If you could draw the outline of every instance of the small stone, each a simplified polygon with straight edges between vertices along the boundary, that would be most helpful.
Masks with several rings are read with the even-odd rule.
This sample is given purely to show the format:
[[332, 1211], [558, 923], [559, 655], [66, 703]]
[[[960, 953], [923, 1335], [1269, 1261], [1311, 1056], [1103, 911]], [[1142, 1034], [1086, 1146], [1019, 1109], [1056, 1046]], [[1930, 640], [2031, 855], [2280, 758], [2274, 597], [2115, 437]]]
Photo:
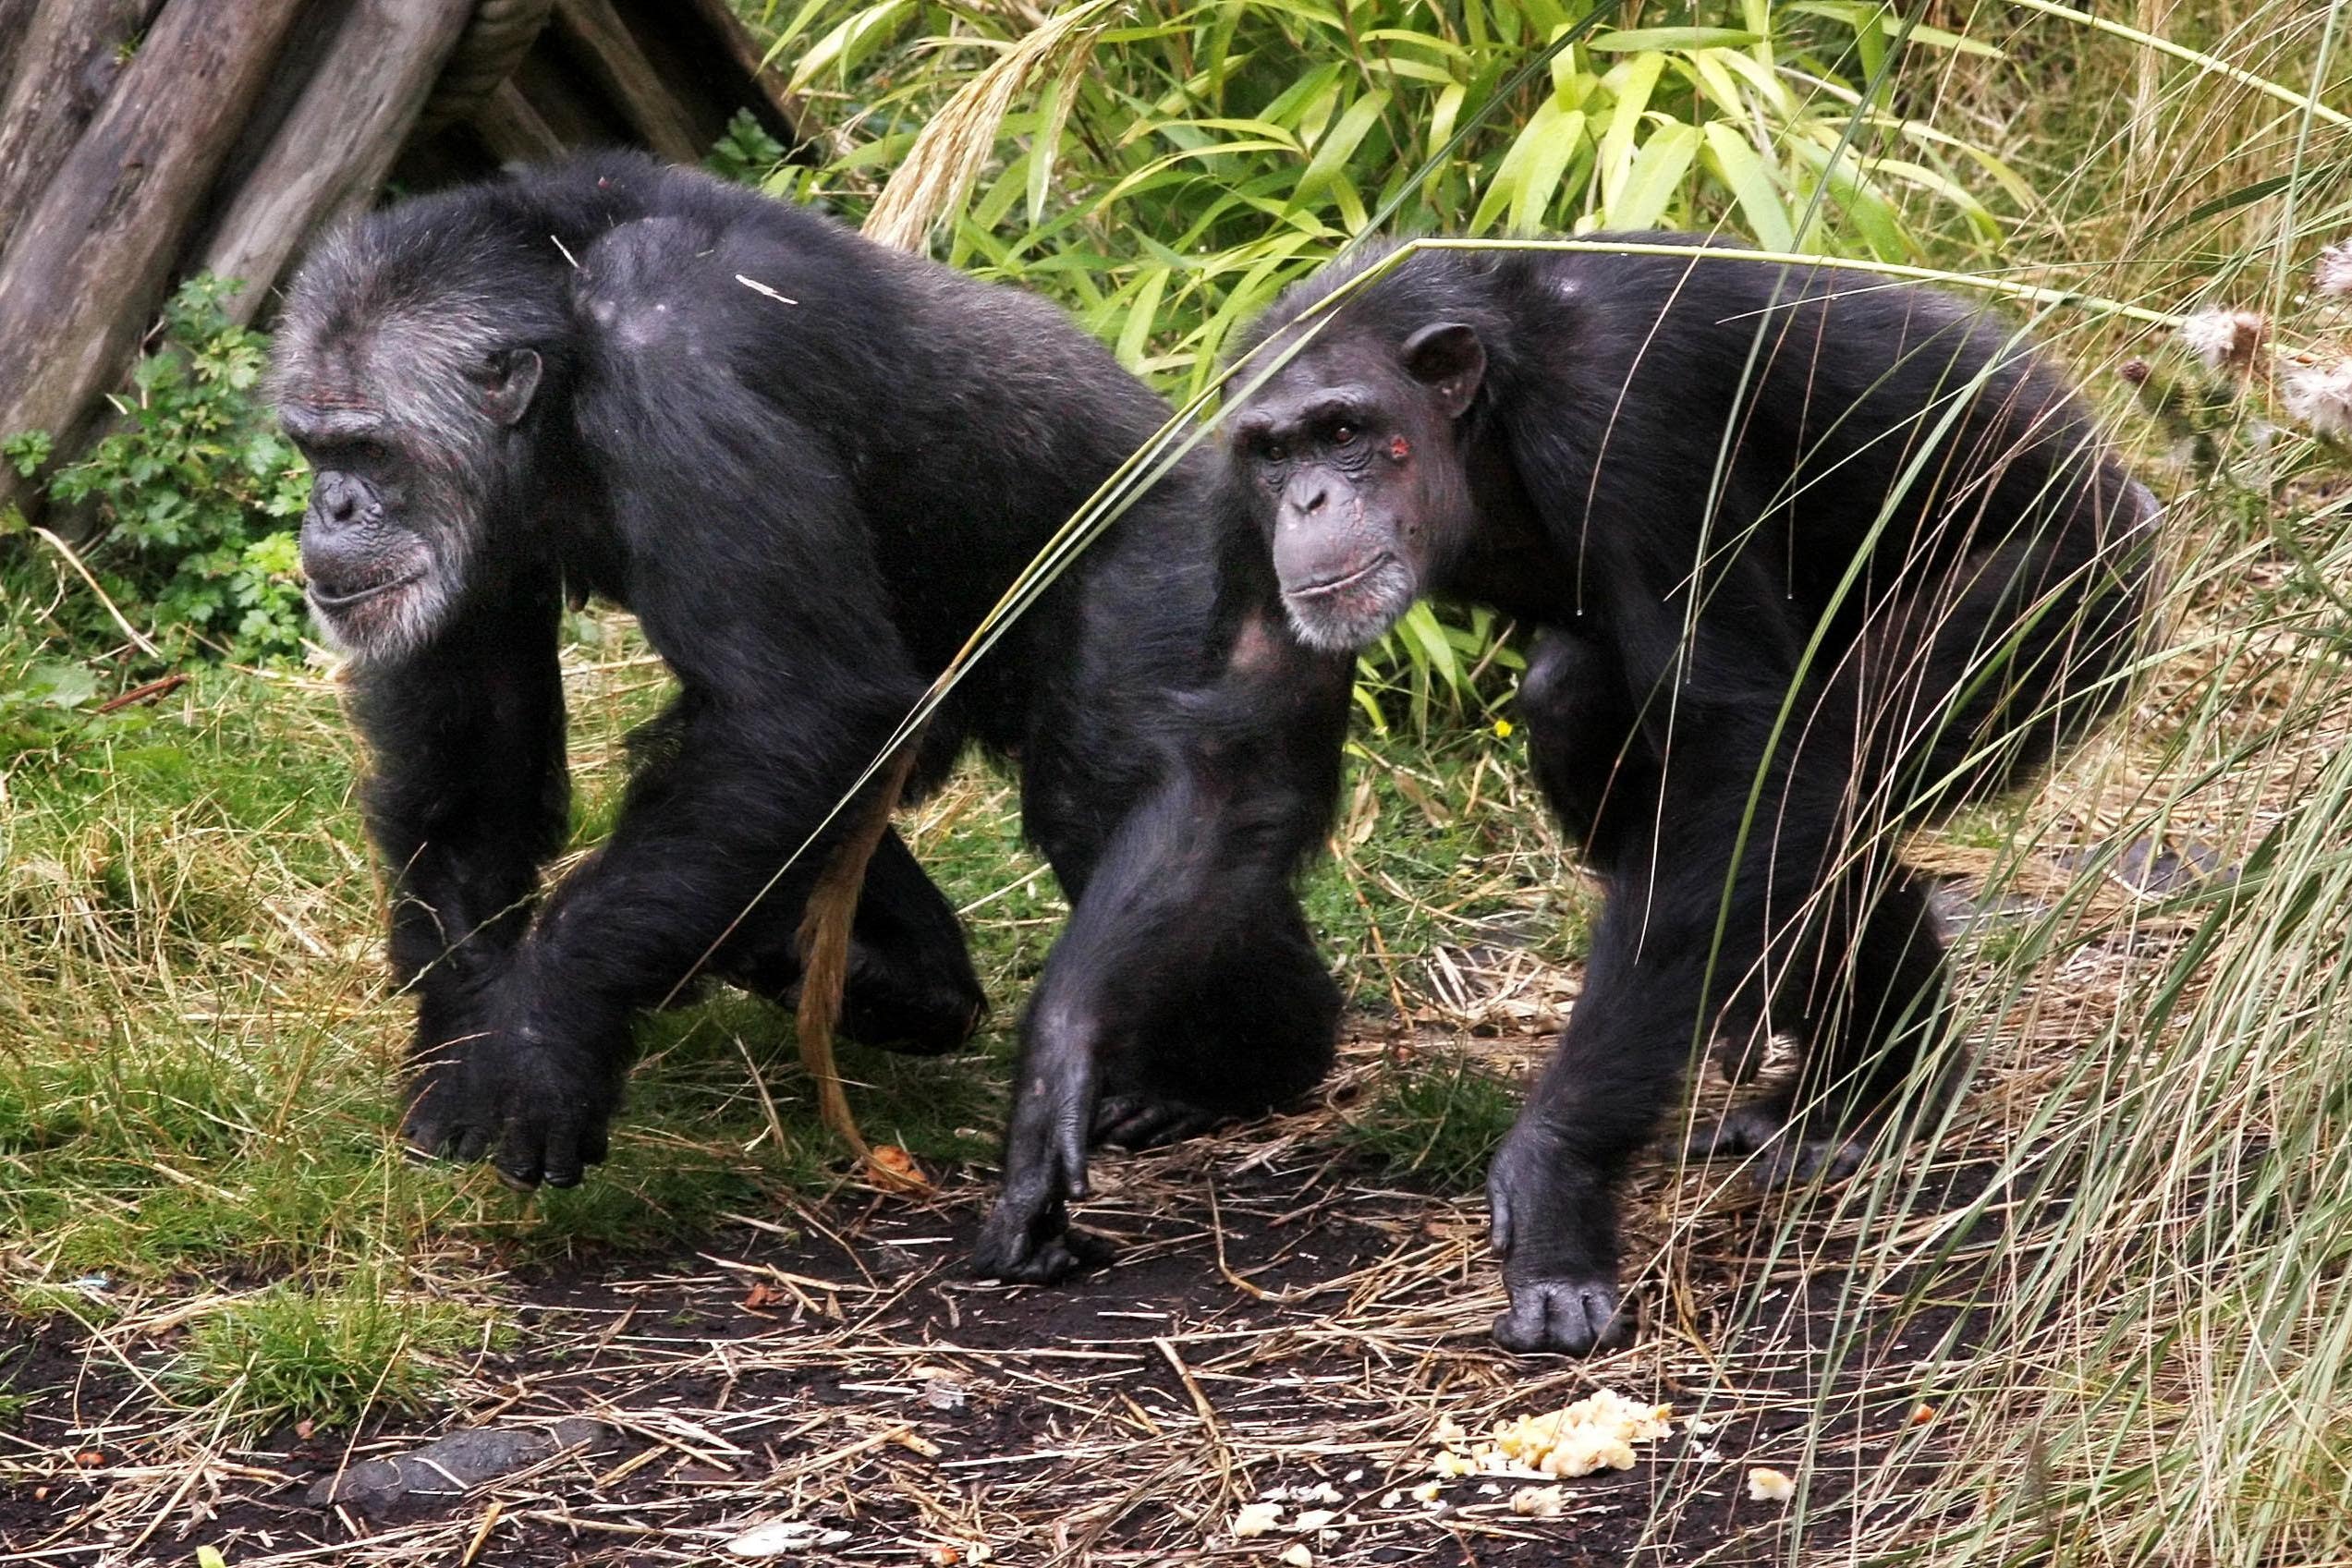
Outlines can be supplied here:
[[457, 1432], [394, 1457], [368, 1461], [314, 1482], [305, 1498], [314, 1507], [347, 1506], [372, 1513], [410, 1497], [456, 1497], [482, 1483], [537, 1464], [559, 1453], [578, 1449], [603, 1453], [618, 1446], [618, 1432], [603, 1423], [583, 1417], [566, 1417], [546, 1428], [487, 1428]]

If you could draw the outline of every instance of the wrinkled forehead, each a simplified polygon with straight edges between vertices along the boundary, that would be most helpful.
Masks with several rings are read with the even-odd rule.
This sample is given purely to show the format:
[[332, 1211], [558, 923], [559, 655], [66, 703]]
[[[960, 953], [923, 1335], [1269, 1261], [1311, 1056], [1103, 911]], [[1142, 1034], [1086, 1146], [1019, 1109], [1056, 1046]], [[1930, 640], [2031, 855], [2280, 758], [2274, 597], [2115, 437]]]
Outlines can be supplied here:
[[292, 291], [276, 334], [271, 391], [280, 404], [332, 408], [373, 407], [396, 413], [414, 406], [464, 405], [471, 400], [470, 377], [500, 345], [495, 303], [461, 288], [403, 287], [391, 278], [330, 253], [307, 269]]
[[[1241, 432], [1279, 429], [1333, 409], [1356, 410], [1383, 403], [1395, 390], [1399, 376], [1392, 350], [1346, 321], [1334, 321], [1310, 340], [1235, 405], [1227, 422]], [[1245, 388], [1270, 364], [1306, 335], [1303, 328], [1280, 334], [1237, 373], [1238, 383]]]

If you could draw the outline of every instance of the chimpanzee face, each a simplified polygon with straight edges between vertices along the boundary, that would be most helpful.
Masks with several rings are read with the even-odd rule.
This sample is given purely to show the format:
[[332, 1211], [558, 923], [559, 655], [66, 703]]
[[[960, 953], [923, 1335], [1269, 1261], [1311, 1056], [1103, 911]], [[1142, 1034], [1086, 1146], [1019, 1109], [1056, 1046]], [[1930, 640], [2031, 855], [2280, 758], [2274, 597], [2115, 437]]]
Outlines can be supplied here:
[[392, 660], [431, 642], [460, 602], [482, 551], [493, 504], [518, 468], [506, 438], [527, 412], [542, 374], [540, 356], [527, 347], [451, 357], [445, 351], [354, 375], [352, 368], [378, 357], [327, 349], [296, 359], [281, 350], [280, 423], [313, 468], [312, 490], [299, 540], [313, 618], [332, 643], [361, 661]]
[[1299, 638], [1310, 646], [1333, 650], [1359, 650], [1377, 639], [1427, 591], [1468, 531], [1472, 518], [1458, 429], [1485, 372], [1485, 354], [1472, 327], [1448, 322], [1422, 327], [1395, 345], [1342, 322], [1298, 353], [1229, 417], [1234, 458], [1268, 537], [1286, 609]]

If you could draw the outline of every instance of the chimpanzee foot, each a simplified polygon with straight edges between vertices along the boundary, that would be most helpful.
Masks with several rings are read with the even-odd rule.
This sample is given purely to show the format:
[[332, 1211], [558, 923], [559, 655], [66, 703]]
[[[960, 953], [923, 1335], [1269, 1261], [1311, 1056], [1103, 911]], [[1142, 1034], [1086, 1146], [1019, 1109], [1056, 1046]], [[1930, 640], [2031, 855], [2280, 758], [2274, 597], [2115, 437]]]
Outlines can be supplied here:
[[1580, 1356], [1597, 1350], [1616, 1349], [1631, 1342], [1635, 1329], [1635, 1314], [1612, 1280], [1598, 1276], [1577, 1279], [1506, 1280], [1510, 1308], [1495, 1319], [1492, 1334], [1500, 1346], [1516, 1354], [1555, 1353]]
[[1808, 1137], [1800, 1124], [1788, 1123], [1778, 1109], [1768, 1104], [1737, 1107], [1711, 1124], [1695, 1125], [1685, 1147], [1686, 1158], [1696, 1161], [1727, 1158], [1752, 1159], [1748, 1176], [1758, 1188], [1773, 1189], [1817, 1180], [1840, 1180], [1858, 1170], [1867, 1152], [1868, 1136], [1859, 1133]]
[[1103, 1096], [1097, 1105], [1091, 1131], [1091, 1141], [1133, 1150], [1152, 1148], [1204, 1133], [1231, 1119], [1229, 1115], [1180, 1100], [1142, 1095], [1115, 1093]]
[[1024, 1213], [1021, 1207], [1001, 1197], [984, 1223], [974, 1255], [974, 1270], [981, 1277], [1016, 1283], [1050, 1284], [1080, 1272], [1107, 1267], [1116, 1251], [1107, 1239], [1069, 1226], [1066, 1205], [1055, 1199], [1042, 1212]]

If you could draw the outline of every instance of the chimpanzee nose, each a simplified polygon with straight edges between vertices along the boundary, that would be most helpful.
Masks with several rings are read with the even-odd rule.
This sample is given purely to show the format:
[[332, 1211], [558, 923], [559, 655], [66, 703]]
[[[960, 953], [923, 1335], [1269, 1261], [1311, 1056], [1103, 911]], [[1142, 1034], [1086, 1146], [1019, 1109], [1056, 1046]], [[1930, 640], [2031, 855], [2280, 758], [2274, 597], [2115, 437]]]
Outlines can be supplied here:
[[1288, 499], [1293, 509], [1299, 514], [1311, 516], [1321, 511], [1328, 501], [1329, 486], [1319, 480], [1292, 487]]
[[360, 488], [342, 475], [331, 472], [319, 478], [315, 486], [318, 507], [324, 520], [336, 524], [347, 524], [357, 515], [360, 504]]

